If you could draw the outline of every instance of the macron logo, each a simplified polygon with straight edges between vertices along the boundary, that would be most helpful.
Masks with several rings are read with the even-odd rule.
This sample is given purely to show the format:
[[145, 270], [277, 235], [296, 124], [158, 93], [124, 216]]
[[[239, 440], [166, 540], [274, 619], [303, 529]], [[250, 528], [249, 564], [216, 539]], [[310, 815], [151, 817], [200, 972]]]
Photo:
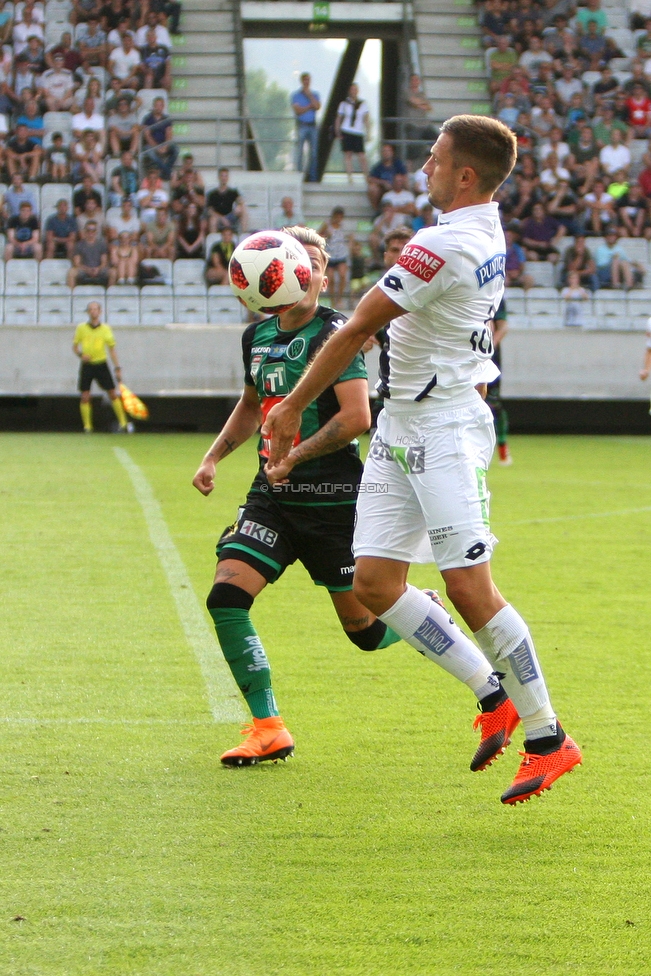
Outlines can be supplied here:
[[406, 244], [397, 263], [418, 278], [426, 282], [430, 282], [446, 262], [434, 253], [416, 244]]
[[493, 256], [481, 266], [475, 269], [475, 275], [477, 279], [479, 288], [481, 288], [490, 281], [500, 276], [505, 280], [505, 266], [506, 256], [503, 252]]

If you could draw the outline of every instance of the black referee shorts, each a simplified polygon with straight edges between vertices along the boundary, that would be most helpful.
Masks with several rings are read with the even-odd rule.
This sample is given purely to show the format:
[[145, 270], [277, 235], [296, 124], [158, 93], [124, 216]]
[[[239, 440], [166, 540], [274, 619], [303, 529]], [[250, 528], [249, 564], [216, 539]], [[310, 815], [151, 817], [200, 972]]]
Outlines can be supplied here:
[[334, 592], [351, 590], [354, 566], [352, 543], [355, 514], [355, 504], [327, 505], [293, 505], [281, 504], [261, 492], [251, 490], [234, 524], [225, 529], [217, 544], [218, 560], [237, 559], [253, 567], [270, 583], [275, 582], [289, 565], [298, 560], [303, 564], [315, 584]]
[[78, 390], [83, 393], [91, 391], [89, 390], [94, 379], [103, 390], [108, 391], [116, 388], [116, 384], [105, 360], [103, 363], [92, 364], [87, 362], [82, 362], [79, 371]]

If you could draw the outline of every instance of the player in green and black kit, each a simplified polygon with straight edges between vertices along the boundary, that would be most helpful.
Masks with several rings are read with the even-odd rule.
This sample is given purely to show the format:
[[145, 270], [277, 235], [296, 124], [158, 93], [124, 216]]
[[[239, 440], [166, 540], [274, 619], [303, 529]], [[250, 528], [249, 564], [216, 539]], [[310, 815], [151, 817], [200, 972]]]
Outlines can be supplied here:
[[[301, 429], [286, 462], [285, 481], [271, 486], [263, 470], [267, 457], [267, 445], [261, 440], [258, 448], [260, 467], [235, 523], [224, 531], [217, 546], [218, 562], [214, 584], [207, 601], [223, 653], [254, 717], [242, 744], [221, 756], [223, 764], [239, 766], [287, 757], [295, 745], [277, 710], [266, 653], [248, 614], [256, 596], [298, 558], [317, 585], [327, 588], [346, 635], [359, 647], [368, 651], [397, 642], [398, 636], [357, 601], [352, 592], [354, 560], [351, 548], [356, 497], [362, 469], [356, 437], [370, 426], [367, 379], [363, 358], [359, 354], [342, 375], [303, 414]], [[345, 319], [332, 309], [319, 305], [319, 294], [328, 286], [325, 274], [328, 258], [325, 240], [311, 229], [296, 227], [283, 229], [304, 244], [312, 262], [312, 281], [304, 299], [288, 312], [249, 326], [242, 336], [245, 390], [225, 426], [205, 456], [192, 483], [206, 496], [213, 490], [216, 465], [256, 432], [270, 408], [293, 389], [318, 349]]]

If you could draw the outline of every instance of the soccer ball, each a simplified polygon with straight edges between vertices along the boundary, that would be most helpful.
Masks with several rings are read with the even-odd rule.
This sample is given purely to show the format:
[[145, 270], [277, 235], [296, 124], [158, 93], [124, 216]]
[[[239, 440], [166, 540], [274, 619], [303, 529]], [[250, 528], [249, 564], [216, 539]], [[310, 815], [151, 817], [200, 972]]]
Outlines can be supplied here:
[[312, 275], [311, 261], [307, 252], [301, 243], [289, 235], [279, 231], [261, 231], [247, 237], [235, 249], [229, 263], [229, 279], [232, 291], [248, 309], [254, 312], [277, 314], [291, 309], [303, 298], [309, 287]]

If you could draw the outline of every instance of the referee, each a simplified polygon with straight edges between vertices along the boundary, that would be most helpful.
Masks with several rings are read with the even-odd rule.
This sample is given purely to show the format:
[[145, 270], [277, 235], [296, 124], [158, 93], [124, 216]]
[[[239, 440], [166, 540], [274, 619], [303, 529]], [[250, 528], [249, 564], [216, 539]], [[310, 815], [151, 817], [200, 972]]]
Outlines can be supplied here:
[[109, 395], [113, 409], [118, 421], [120, 433], [129, 433], [132, 429], [128, 423], [120, 395], [107, 364], [107, 350], [110, 355], [118, 382], [121, 380], [121, 369], [118, 362], [113, 334], [109, 324], [101, 322], [101, 307], [99, 302], [93, 301], [87, 305], [87, 320], [77, 325], [72, 346], [74, 352], [81, 361], [78, 386], [81, 395], [80, 410], [85, 433], [93, 433], [91, 396], [90, 389], [94, 379]]

